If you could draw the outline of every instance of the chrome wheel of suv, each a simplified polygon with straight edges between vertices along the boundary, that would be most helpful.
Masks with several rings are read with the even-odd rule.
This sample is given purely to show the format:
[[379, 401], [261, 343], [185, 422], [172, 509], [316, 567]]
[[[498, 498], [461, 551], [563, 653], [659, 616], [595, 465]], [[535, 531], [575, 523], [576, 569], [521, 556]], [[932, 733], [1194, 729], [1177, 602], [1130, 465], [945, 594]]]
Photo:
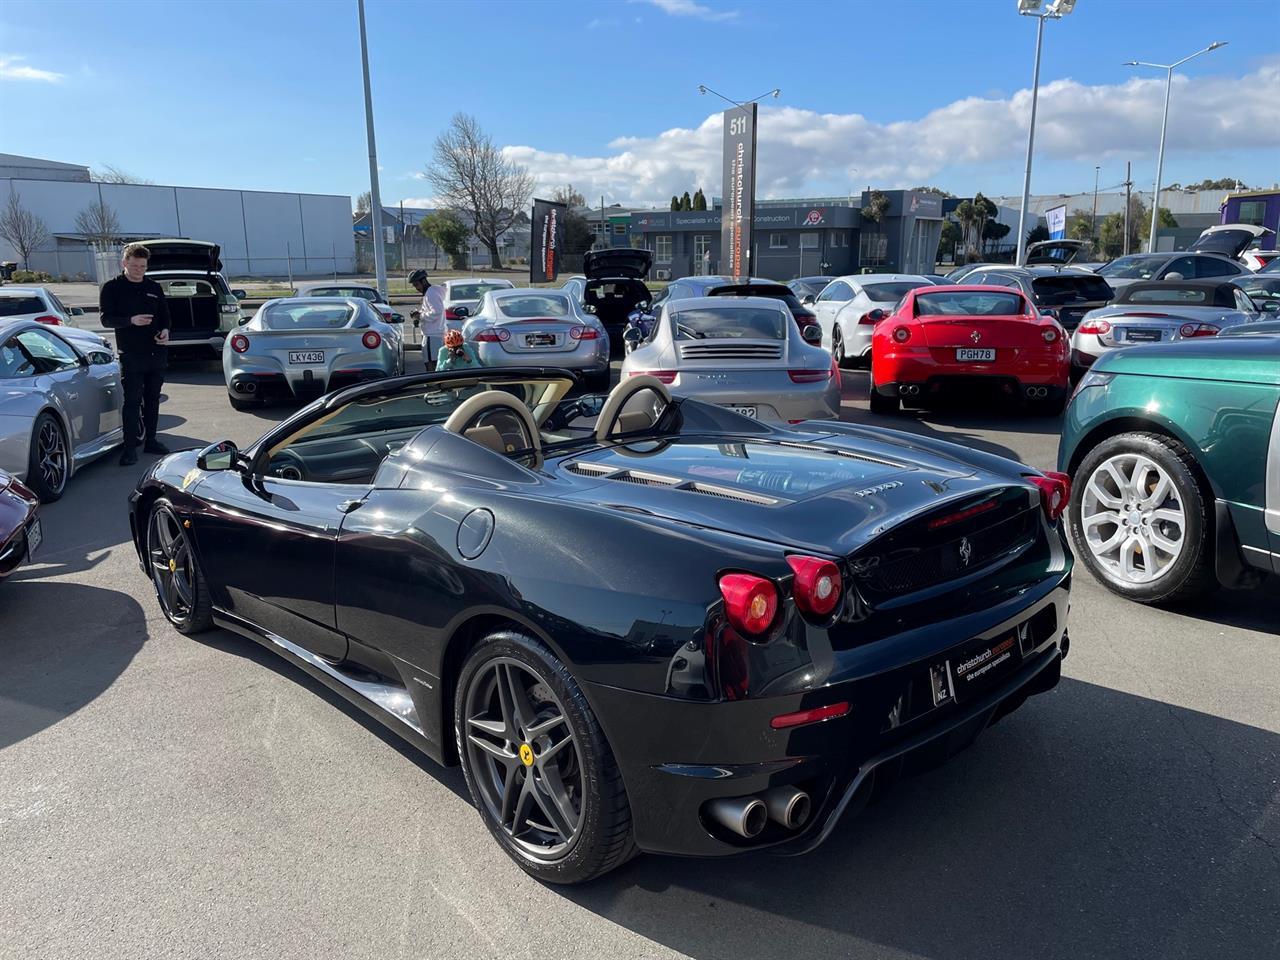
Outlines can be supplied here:
[[1143, 454], [1128, 452], [1113, 456], [1099, 464], [1088, 478], [1081, 499], [1080, 524], [1088, 549], [1106, 574], [1126, 584], [1150, 583], [1166, 575], [1182, 554], [1186, 540], [1187, 519], [1176, 484], [1161, 466]]

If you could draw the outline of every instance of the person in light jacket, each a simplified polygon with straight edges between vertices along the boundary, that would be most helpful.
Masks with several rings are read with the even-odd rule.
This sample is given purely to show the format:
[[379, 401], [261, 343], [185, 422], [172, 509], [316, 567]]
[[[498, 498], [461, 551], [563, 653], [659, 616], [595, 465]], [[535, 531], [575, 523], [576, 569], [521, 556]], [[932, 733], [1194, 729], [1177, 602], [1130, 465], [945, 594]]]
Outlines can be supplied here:
[[473, 349], [465, 343], [461, 332], [454, 330], [447, 330], [443, 336], [443, 343], [437, 355], [435, 368], [436, 372], [474, 368], [483, 366]]
[[427, 371], [432, 370], [433, 349], [441, 343], [445, 328], [445, 311], [442, 287], [430, 284], [426, 269], [415, 269], [407, 278], [411, 286], [422, 295], [420, 308], [411, 312], [411, 318], [420, 326], [422, 357]]

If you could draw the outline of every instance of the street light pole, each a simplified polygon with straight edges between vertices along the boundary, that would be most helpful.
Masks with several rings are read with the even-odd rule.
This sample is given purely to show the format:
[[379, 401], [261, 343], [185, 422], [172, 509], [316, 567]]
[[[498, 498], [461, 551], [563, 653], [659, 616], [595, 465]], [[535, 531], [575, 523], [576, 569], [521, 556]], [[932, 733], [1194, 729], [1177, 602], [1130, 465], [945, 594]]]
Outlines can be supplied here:
[[1096, 222], [1097, 204], [1100, 166], [1095, 165], [1095, 188], [1093, 196], [1093, 208], [1091, 216], [1091, 240], [1096, 242], [1097, 238], [1097, 226]]
[[1016, 251], [1016, 263], [1021, 265], [1025, 257], [1027, 230], [1026, 226], [1029, 201], [1035, 126], [1038, 101], [1038, 90], [1044, 23], [1048, 19], [1060, 19], [1070, 13], [1074, 7], [1076, 0], [1052, 0], [1041, 13], [1042, 0], [1018, 0], [1019, 15], [1034, 16], [1037, 20], [1037, 35], [1033, 75], [1031, 112], [1028, 134], [1022, 201], [1019, 213], [1018, 232]]
[[1161, 129], [1156, 176], [1154, 186], [1148, 252], [1154, 252], [1156, 244], [1163, 160], [1165, 149], [1172, 79], [1174, 69], [1196, 57], [1227, 45], [1227, 41], [1215, 41], [1207, 47], [1171, 64], [1159, 64], [1142, 61], [1127, 61], [1122, 65], [1131, 66], [1144, 66], [1167, 70], [1166, 91]]
[[371, 223], [376, 281], [379, 292], [385, 302], [388, 296], [385, 257], [383, 244], [381, 207], [369, 68], [368, 62], [366, 28], [363, 0], [357, 0], [359, 24], [370, 175]]

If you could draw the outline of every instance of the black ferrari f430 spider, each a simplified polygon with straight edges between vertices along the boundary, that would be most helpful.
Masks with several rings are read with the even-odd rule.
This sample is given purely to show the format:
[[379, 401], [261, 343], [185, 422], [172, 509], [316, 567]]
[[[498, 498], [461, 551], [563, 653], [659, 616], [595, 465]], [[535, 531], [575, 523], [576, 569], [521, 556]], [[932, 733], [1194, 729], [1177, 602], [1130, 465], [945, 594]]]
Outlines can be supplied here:
[[1065, 478], [978, 451], [875, 427], [824, 421], [779, 427], [670, 393], [655, 378], [631, 377], [606, 396], [568, 397], [575, 376], [562, 370], [533, 368], [427, 374], [364, 384], [320, 398], [243, 450], [228, 441], [166, 457], [149, 469], [130, 499], [136, 552], [167, 618], [184, 634], [222, 626], [270, 647], [443, 764], [460, 763], [479, 814], [500, 845], [529, 873], [548, 882], [573, 883], [597, 877], [641, 850], [711, 857], [758, 849], [803, 853], [827, 838], [841, 817], [907, 769], [944, 758], [1032, 695], [1054, 687], [1065, 655], [1072, 560], [1060, 517], [1068, 499]]

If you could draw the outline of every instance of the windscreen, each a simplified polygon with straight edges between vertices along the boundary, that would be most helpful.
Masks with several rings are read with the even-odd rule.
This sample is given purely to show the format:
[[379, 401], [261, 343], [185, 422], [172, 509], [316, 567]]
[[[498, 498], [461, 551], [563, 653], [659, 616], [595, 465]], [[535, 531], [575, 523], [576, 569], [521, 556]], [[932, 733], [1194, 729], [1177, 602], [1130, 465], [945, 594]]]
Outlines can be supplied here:
[[1280, 277], [1273, 278], [1257, 278], [1243, 281], [1238, 284], [1249, 295], [1251, 299], [1258, 303], [1269, 300], [1280, 300]]
[[1212, 291], [1204, 288], [1189, 288], [1167, 288], [1130, 290], [1124, 299], [1125, 303], [1140, 304], [1185, 305], [1212, 304]]
[[508, 288], [500, 284], [475, 283], [471, 284], [454, 284], [449, 287], [449, 300], [454, 301], [468, 301], [479, 300], [489, 291]]
[[715, 287], [707, 290], [705, 295], [718, 297], [751, 296], [777, 300], [784, 303], [792, 310], [804, 310], [795, 294], [785, 285], [742, 285]]
[[705, 307], [674, 311], [671, 317], [676, 340], [726, 339], [785, 340], [789, 318], [780, 311], [762, 308], [729, 308], [723, 309]]
[[1151, 279], [1166, 261], [1165, 257], [1140, 256], [1136, 255], [1117, 258], [1096, 271], [1100, 276], [1119, 279]]
[[909, 291], [921, 287], [934, 285], [924, 281], [895, 281], [862, 285], [862, 289], [871, 301], [881, 303], [896, 303]]
[[35, 297], [7, 297], [0, 297], [0, 317], [5, 317], [48, 312], [45, 304], [39, 299]]
[[1026, 313], [1025, 302], [1018, 294], [990, 291], [952, 291], [945, 288], [935, 288], [924, 294], [916, 294], [916, 316], [1018, 316]]
[[264, 326], [269, 330], [290, 330], [335, 329], [347, 326], [355, 317], [355, 309], [349, 305], [329, 303], [312, 305], [294, 302], [270, 304], [264, 307], [260, 315]]
[[1038, 300], [1042, 305], [1049, 306], [1068, 304], [1075, 302], [1089, 302], [1108, 301], [1113, 297], [1114, 293], [1106, 281], [1096, 276], [1080, 275], [1059, 275], [1032, 278], [1032, 288]]
[[335, 297], [361, 299], [372, 302], [376, 302], [380, 299], [377, 291], [373, 289], [364, 287], [324, 287], [322, 288], [314, 288], [308, 291], [307, 295], [314, 297]]
[[519, 295], [500, 298], [496, 302], [497, 309], [504, 317], [525, 319], [542, 318], [571, 317], [573, 313], [570, 301], [565, 296], [557, 294], [549, 295]]

